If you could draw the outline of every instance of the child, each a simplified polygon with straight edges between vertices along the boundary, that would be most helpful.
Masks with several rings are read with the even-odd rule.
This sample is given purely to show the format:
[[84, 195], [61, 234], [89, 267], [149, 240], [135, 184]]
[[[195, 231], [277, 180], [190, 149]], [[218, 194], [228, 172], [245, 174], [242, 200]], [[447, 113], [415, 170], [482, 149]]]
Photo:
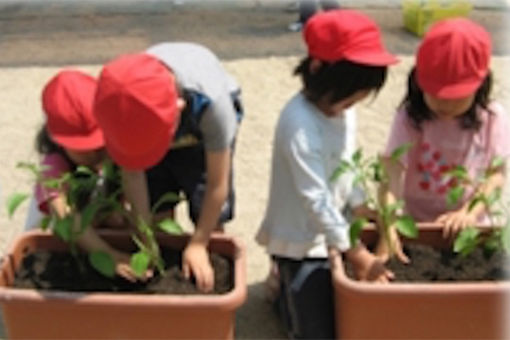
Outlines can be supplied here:
[[232, 183], [232, 156], [237, 128], [242, 113], [238, 85], [226, 72], [214, 54], [203, 46], [190, 43], [162, 43], [151, 48], [145, 53], [122, 56], [105, 65], [99, 79], [94, 112], [104, 132], [107, 151], [113, 159], [122, 169], [123, 185], [127, 200], [131, 203], [134, 214], [150, 224], [164, 216], [173, 216], [174, 202], [162, 205], [153, 220], [149, 208], [167, 192], [184, 193], [189, 204], [191, 218], [197, 227], [183, 254], [183, 272], [186, 277], [194, 276], [199, 289], [206, 292], [213, 289], [214, 276], [207, 251], [207, 246], [211, 233], [233, 217], [234, 193]]
[[385, 81], [387, 66], [396, 63], [397, 59], [386, 51], [382, 45], [379, 30], [373, 21], [359, 12], [350, 10], [335, 10], [320, 13], [311, 18], [304, 29], [304, 37], [308, 50], [308, 55], [295, 70], [295, 74], [301, 77], [304, 88], [290, 100], [282, 111], [275, 132], [269, 200], [264, 218], [256, 240], [265, 247], [277, 265], [280, 291], [276, 303], [290, 336], [298, 338], [334, 338], [334, 319], [332, 284], [328, 256], [338, 256], [338, 251], [343, 252], [352, 264], [359, 279], [387, 282], [393, 275], [360, 243], [350, 244], [348, 223], [341, 212], [345, 207], [360, 208], [364, 198], [359, 192], [351, 189], [352, 183], [340, 182], [342, 187], [337, 188], [329, 179], [341, 160], [349, 158], [354, 151], [355, 129], [355, 113], [351, 106], [381, 88]]
[[[384, 161], [389, 174], [389, 187], [384, 195], [386, 200], [392, 201], [401, 196], [404, 200], [407, 211], [418, 221], [442, 223], [445, 237], [453, 236], [462, 229], [483, 220], [485, 212], [483, 204], [478, 204], [469, 212], [469, 200], [476, 191], [468, 187], [463, 197], [453, 208], [447, 205], [446, 195], [449, 189], [458, 184], [447, 172], [460, 164], [467, 169], [471, 178], [482, 175], [489, 167], [493, 158], [498, 157], [507, 158], [510, 153], [510, 127], [507, 114], [501, 105], [490, 100], [492, 80], [489, 64], [491, 53], [491, 40], [489, 35], [482, 27], [467, 19], [446, 19], [434, 25], [425, 36], [419, 48], [415, 67], [409, 74], [407, 93], [393, 123], [385, 154], [389, 156], [395, 148], [406, 143], [412, 143], [410, 151], [395, 165], [387, 157]], [[503, 166], [494, 170], [485, 186], [476, 189], [487, 194], [503, 186], [505, 172]], [[391, 236], [397, 256], [404, 262], [409, 261], [403, 252], [395, 230], [391, 228]], [[381, 241], [378, 253], [385, 256], [390, 252]]]
[[[62, 174], [75, 170], [77, 166], [86, 166], [97, 172], [104, 158], [104, 142], [103, 135], [92, 113], [92, 106], [97, 83], [94, 78], [82, 72], [71, 70], [65, 70], [60, 72], [47, 83], [42, 94], [43, 109], [46, 116], [46, 122], [39, 132], [36, 141], [38, 152], [43, 156], [41, 165], [47, 168], [43, 172], [43, 179], [59, 178]], [[103, 251], [111, 255], [116, 263], [116, 270], [117, 274], [129, 280], [134, 281], [136, 277], [130, 266], [130, 255], [113, 248], [98, 236], [93, 227], [89, 226], [77, 241], [79, 246], [89, 251]], [[44, 186], [42, 183], [38, 183], [35, 189], [35, 195], [40, 211], [44, 213], [54, 211], [62, 217], [68, 213], [68, 209], [65, 192]]]

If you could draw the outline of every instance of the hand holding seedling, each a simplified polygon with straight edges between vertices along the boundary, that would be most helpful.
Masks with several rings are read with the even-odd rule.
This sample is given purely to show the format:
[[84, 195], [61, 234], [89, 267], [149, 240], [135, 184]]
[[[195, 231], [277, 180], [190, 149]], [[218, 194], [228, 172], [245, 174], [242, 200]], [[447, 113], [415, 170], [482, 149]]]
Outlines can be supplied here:
[[436, 222], [443, 225], [443, 237], [446, 238], [453, 237], [466, 228], [477, 224], [477, 214], [462, 207], [461, 209], [443, 214], [437, 218]]
[[353, 264], [355, 276], [358, 280], [382, 283], [386, 283], [394, 278], [394, 274], [384, 266], [383, 261], [367, 250], [364, 245], [358, 243], [358, 245], [350, 249], [346, 253], [347, 259]]

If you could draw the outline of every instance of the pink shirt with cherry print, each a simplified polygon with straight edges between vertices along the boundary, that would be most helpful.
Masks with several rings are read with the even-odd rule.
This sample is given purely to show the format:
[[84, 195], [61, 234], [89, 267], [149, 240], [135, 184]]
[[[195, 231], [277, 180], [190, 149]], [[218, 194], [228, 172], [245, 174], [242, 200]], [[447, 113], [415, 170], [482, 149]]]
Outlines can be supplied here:
[[508, 115], [502, 106], [496, 103], [491, 103], [489, 107], [492, 113], [481, 109], [477, 111], [482, 124], [479, 130], [462, 129], [457, 119], [445, 120], [436, 119], [429, 121], [422, 122], [420, 131], [413, 127], [412, 123], [405, 110], [400, 110], [394, 120], [385, 152], [388, 157], [395, 148], [410, 142], [413, 146], [407, 154], [401, 157], [401, 161], [405, 168], [403, 196], [406, 204], [406, 211], [419, 221], [433, 221], [445, 212], [459, 209], [473, 194], [473, 190], [466, 190], [464, 196], [457, 206], [449, 207], [446, 200], [447, 192], [458, 183], [446, 172], [458, 165], [464, 166], [472, 178], [481, 176], [495, 156], [506, 158], [510, 157], [510, 123]]

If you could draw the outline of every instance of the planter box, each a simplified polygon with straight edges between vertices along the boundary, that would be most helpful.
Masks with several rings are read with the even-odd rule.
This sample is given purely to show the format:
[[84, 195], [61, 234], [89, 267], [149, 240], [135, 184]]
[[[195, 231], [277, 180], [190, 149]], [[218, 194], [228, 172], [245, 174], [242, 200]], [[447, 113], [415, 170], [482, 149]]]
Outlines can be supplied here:
[[[0, 267], [0, 301], [9, 339], [39, 339], [43, 338], [76, 339], [181, 339], [189, 338], [198, 339], [232, 339], [234, 335], [234, 312], [246, 299], [245, 250], [235, 239], [222, 235], [211, 237], [210, 250], [233, 259], [234, 287], [232, 291], [222, 295], [148, 295], [117, 293], [78, 293], [58, 291], [40, 291], [10, 288], [15, 271], [24, 255], [38, 249], [65, 249], [65, 245], [55, 237], [43, 232], [37, 231], [23, 234], [15, 243]], [[182, 250], [188, 241], [188, 236], [159, 235], [160, 245]], [[127, 233], [111, 231], [102, 235], [112, 243], [120, 247], [130, 243], [130, 237]]]
[[[337, 338], [345, 339], [509, 339], [510, 334], [504, 331], [509, 318], [505, 316], [505, 301], [510, 299], [510, 282], [467, 282], [445, 283], [391, 283], [387, 285], [374, 284], [352, 280], [346, 276], [343, 265], [339, 259], [339, 263], [333, 264], [333, 281], [336, 305], [336, 324]], [[428, 225], [419, 225], [420, 233], [418, 240], [408, 240], [404, 242], [414, 242], [441, 247], [452, 247], [442, 238], [440, 226]], [[373, 229], [363, 230], [363, 241], [367, 244], [375, 244], [377, 234]]]

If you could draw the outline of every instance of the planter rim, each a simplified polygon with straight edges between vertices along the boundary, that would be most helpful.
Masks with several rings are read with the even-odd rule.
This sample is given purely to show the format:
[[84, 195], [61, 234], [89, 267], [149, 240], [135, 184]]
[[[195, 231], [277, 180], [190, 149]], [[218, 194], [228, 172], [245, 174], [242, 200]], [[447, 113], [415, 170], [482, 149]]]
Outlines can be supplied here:
[[[11, 302], [15, 299], [19, 303], [42, 301], [51, 298], [56, 302], [69, 303], [70, 300], [77, 304], [90, 306], [114, 303], [119, 306], [148, 305], [157, 307], [175, 305], [194, 307], [198, 306], [211, 307], [229, 305], [228, 309], [235, 309], [243, 303], [247, 295], [246, 280], [246, 272], [244, 264], [245, 258], [245, 249], [242, 242], [233, 236], [221, 234], [212, 234], [209, 242], [219, 240], [231, 242], [235, 247], [236, 251], [233, 259], [234, 273], [234, 289], [224, 294], [217, 294], [213, 295], [203, 294], [182, 295], [172, 294], [142, 294], [107, 292], [82, 292], [48, 291], [16, 288], [5, 286], [0, 287], [0, 301]], [[1, 264], [2, 268], [10, 264], [13, 251], [16, 243], [22, 239], [37, 236], [49, 235], [48, 232], [37, 230], [25, 232], [17, 237], [5, 255]], [[101, 231], [101, 235], [118, 235], [125, 234], [121, 231], [109, 231]], [[182, 237], [189, 237], [185, 233]]]

